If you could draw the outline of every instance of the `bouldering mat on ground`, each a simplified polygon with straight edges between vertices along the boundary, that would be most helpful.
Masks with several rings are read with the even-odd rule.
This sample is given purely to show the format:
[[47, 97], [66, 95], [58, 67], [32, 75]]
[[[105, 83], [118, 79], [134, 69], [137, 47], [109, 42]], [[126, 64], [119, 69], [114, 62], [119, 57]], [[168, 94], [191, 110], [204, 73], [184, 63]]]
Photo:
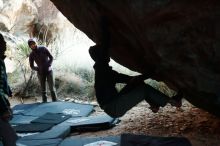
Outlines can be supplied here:
[[63, 139], [70, 134], [70, 128], [69, 126], [65, 126], [57, 125], [51, 128], [51, 129], [41, 133], [38, 133], [36, 134], [23, 137], [22, 136], [22, 140], [35, 140], [50, 139], [55, 139], [59, 138]]
[[71, 118], [62, 123], [63, 125], [67, 125], [71, 126], [71, 130], [72, 132], [85, 131], [94, 131], [106, 129], [113, 127], [119, 120], [118, 118], [113, 118], [107, 115], [108, 114], [105, 114], [101, 115], [87, 117], [73, 118]]
[[21, 124], [13, 126], [13, 127], [17, 133], [24, 133], [39, 132], [43, 132], [50, 129], [55, 125], [53, 124], [45, 124], [33, 123], [29, 123], [27, 124]]
[[16, 105], [12, 108], [13, 112], [13, 114], [24, 114], [24, 116], [26, 112], [27, 113], [36, 107], [41, 104], [45, 104], [43, 103], [33, 103], [29, 104], [20, 104]]
[[31, 121], [31, 123], [35, 123], [50, 124], [58, 124], [70, 118], [71, 117], [70, 115], [66, 115], [62, 113], [47, 113], [39, 117], [34, 119], [34, 120]]
[[88, 138], [83, 137], [83, 138], [78, 136], [70, 138], [67, 138], [62, 141], [59, 146], [97, 146], [104, 145], [108, 146], [112, 145], [117, 146], [192, 146], [189, 140], [183, 137], [162, 137], [142, 135], [127, 134], [123, 134], [119, 136], [98, 137], [86, 137]]
[[17, 146], [58, 146], [59, 144], [60, 142], [61, 144], [62, 139], [51, 139], [37, 140], [27, 140], [19, 139], [16, 143]]
[[189, 140], [183, 137], [162, 137], [150, 136], [142, 135], [126, 134], [122, 134], [121, 137], [121, 146], [154, 146], [192, 146]]
[[99, 145], [105, 146], [103, 145], [110, 146], [112, 145], [116, 146], [120, 146], [120, 136], [110, 136], [108, 137], [102, 137], [86, 138], [75, 137], [71, 138], [67, 138], [62, 141], [59, 146], [101, 146]]
[[47, 102], [49, 103], [33, 104], [32, 106], [30, 105], [17, 105], [12, 109], [18, 112], [15, 113], [19, 114], [20, 113], [24, 115], [36, 116], [39, 117], [47, 113], [61, 113], [75, 117], [88, 116], [93, 110], [94, 106], [92, 105], [87, 104], [83, 104], [68, 102]]
[[32, 116], [28, 116], [20, 115], [15, 114], [10, 122], [12, 125], [24, 124], [28, 124], [29, 123], [35, 119], [39, 117]]

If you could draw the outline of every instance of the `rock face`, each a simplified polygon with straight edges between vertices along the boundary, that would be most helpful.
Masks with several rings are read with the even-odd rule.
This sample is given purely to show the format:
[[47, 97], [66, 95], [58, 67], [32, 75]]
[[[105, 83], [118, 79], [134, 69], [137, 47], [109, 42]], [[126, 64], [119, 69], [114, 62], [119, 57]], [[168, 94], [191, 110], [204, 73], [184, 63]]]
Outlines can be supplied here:
[[206, 110], [216, 115], [220, 116], [220, 29], [220, 1], [216, 0], [205, 0], [201, 1], [197, 0], [192, 1], [190, 0], [137, 0], [134, 1], [126, 0], [51, 0], [55, 5], [76, 27], [82, 31], [91, 39], [98, 44], [101, 40], [100, 29], [100, 19], [103, 15], [108, 18], [110, 24], [111, 42], [110, 55], [115, 61], [135, 71], [146, 74], [150, 74], [152, 78], [160, 81], [164, 81], [169, 87], [177, 91], [180, 90], [184, 93], [187, 100], [198, 107]]
[[0, 0], [0, 30], [2, 31], [20, 34], [20, 35], [24, 33], [24, 32], [28, 32], [30, 28], [29, 26], [33, 23], [34, 23], [36, 15], [37, 15], [37, 10], [33, 3], [29, 2], [31, 1], [23, 0], [16, 1], [10, 0]]
[[30, 37], [34, 37], [39, 36], [39, 38], [46, 32], [47, 32], [47, 36], [45, 37], [52, 38], [56, 34], [59, 28], [60, 23], [58, 22], [63, 21], [64, 23], [64, 19], [60, 19], [58, 15], [59, 12], [54, 6], [50, 0], [21, 0], [17, 1], [13, 0], [0, 0], [0, 31], [12, 34], [12, 35], [17, 36], [21, 38], [24, 36]]

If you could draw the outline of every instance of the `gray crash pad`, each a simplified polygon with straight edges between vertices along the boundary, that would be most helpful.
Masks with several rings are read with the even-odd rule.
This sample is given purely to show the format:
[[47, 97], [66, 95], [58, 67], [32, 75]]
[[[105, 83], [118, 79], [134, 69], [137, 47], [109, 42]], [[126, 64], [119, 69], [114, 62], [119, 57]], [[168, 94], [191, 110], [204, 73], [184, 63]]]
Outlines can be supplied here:
[[192, 146], [189, 140], [183, 137], [168, 137], [150, 136], [142, 135], [126, 134], [122, 134], [121, 137], [121, 146], [154, 146]]
[[22, 140], [36, 140], [51, 139], [56, 139], [60, 138], [63, 139], [70, 134], [71, 130], [70, 131], [70, 126], [65, 126], [57, 125], [51, 128], [51, 129], [41, 133], [38, 133], [36, 134], [23, 137], [22, 136]]
[[34, 119], [34, 120], [31, 121], [31, 123], [35, 123], [50, 124], [58, 124], [70, 118], [71, 117], [70, 115], [66, 115], [62, 113], [47, 113], [39, 117]]
[[[44, 103], [36, 105], [35, 104], [33, 105], [34, 107], [29, 108], [28, 111], [24, 112], [22, 112], [23, 115], [27, 115], [40, 117], [41, 116], [47, 113], [61, 113], [75, 117], [88, 116], [93, 110], [94, 106], [92, 105], [87, 104], [83, 104], [68, 102], [47, 102], [49, 103]], [[17, 108], [14, 109], [17, 109], [22, 110], [22, 108], [23, 107], [25, 107], [26, 107], [27, 106], [25, 106], [20, 107], [18, 105]]]
[[60, 142], [61, 144], [62, 140], [63, 139], [51, 139], [37, 140], [27, 140], [19, 139], [16, 143], [17, 146], [58, 146]]
[[111, 128], [116, 125], [115, 124], [119, 122], [119, 119], [117, 118], [113, 118], [107, 115], [108, 114], [102, 114], [104, 115], [100, 115], [87, 117], [71, 118], [62, 123], [62, 125], [67, 125], [71, 126], [71, 131], [74, 132], [92, 131], [96, 131], [106, 129]]
[[19, 114], [25, 115], [27, 113], [36, 107], [41, 104], [45, 104], [43, 103], [32, 103], [30, 104], [20, 104], [16, 105], [12, 108], [13, 112], [14, 115]]
[[53, 124], [47, 124], [33, 123], [29, 123], [27, 124], [21, 124], [13, 126], [13, 127], [17, 133], [28, 133], [39, 132], [43, 132], [50, 129], [55, 125]]
[[18, 114], [15, 114], [10, 122], [12, 125], [27, 124], [34, 120], [35, 119], [39, 117], [31, 116], [26, 116]]
[[[94, 145], [95, 146], [104, 146], [104, 143], [107, 146], [107, 143], [108, 144], [112, 144], [112, 146], [113, 146], [114, 143], [114, 146], [120, 146], [120, 136], [110, 136], [108, 137], [101, 137], [85, 138], [75, 137], [71, 138], [67, 138], [62, 141], [59, 146], [85, 146], [90, 144], [92, 146], [93, 143]], [[109, 146], [111, 145], [108, 145]]]

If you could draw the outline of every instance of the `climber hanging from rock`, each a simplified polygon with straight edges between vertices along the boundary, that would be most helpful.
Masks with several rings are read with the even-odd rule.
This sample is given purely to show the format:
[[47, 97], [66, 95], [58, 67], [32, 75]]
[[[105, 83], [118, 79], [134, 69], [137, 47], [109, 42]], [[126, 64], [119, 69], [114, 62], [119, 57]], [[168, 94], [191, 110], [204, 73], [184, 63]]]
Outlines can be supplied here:
[[[124, 74], [119, 73], [113, 70], [111, 66], [109, 66], [110, 58], [109, 52], [111, 36], [110, 36], [108, 24], [109, 25], [107, 18], [103, 16], [101, 19], [100, 27], [101, 29], [101, 39], [100, 43], [94, 46], [90, 47], [89, 52], [91, 57], [95, 62], [94, 66], [95, 76], [95, 83], [94, 88], [95, 86], [96, 97], [99, 104], [102, 109], [109, 115], [113, 117], [121, 117], [129, 110], [137, 104], [143, 100], [147, 101], [150, 106], [150, 108], [153, 112], [157, 112], [160, 107], [164, 107], [168, 102], [175, 106], [181, 106], [180, 100], [174, 100], [149, 85], [144, 83], [144, 79], [150, 78], [150, 74], [148, 75], [129, 76]], [[126, 83], [125, 87], [119, 92], [116, 88], [116, 83]]]

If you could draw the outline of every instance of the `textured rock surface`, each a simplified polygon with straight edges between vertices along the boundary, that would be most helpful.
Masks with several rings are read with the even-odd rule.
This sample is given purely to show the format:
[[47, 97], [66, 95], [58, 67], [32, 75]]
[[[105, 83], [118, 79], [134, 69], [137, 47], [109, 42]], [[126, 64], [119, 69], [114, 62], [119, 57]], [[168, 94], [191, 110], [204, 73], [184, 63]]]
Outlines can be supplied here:
[[47, 31], [48, 35], [47, 37], [51, 37], [56, 34], [61, 25], [60, 21], [64, 23], [64, 19], [62, 19], [58, 16], [59, 12], [54, 6], [51, 1], [47, 0], [21, 0], [17, 1], [13, 0], [0, 0], [0, 31], [9, 33], [16, 36], [21, 37], [27, 36], [30, 37], [35, 36], [39, 36]]
[[181, 0], [177, 1], [171, 0], [137, 0], [133, 1], [127, 0], [64, 0], [51, 0], [62, 13], [79, 29], [85, 33], [91, 39], [96, 43], [100, 42], [100, 17], [104, 15], [108, 18], [110, 23], [111, 43], [110, 53], [112, 58], [119, 63], [135, 71], [143, 73], [152, 73], [152, 78], [166, 82], [173, 90], [183, 90], [186, 99], [196, 106], [220, 116], [220, 71], [219, 67], [220, 59], [220, 15], [219, 11], [220, 5], [220, 1], [214, 0], [210, 1], [206, 0], [201, 1], [197, 0]]
[[0, 23], [0, 30], [7, 32], [14, 33], [18, 35], [24, 35], [24, 33], [28, 33], [30, 31], [32, 24], [36, 22], [36, 17], [38, 12], [36, 6], [31, 1], [27, 0], [21, 0], [17, 1], [11, 0], [0, 0]]

